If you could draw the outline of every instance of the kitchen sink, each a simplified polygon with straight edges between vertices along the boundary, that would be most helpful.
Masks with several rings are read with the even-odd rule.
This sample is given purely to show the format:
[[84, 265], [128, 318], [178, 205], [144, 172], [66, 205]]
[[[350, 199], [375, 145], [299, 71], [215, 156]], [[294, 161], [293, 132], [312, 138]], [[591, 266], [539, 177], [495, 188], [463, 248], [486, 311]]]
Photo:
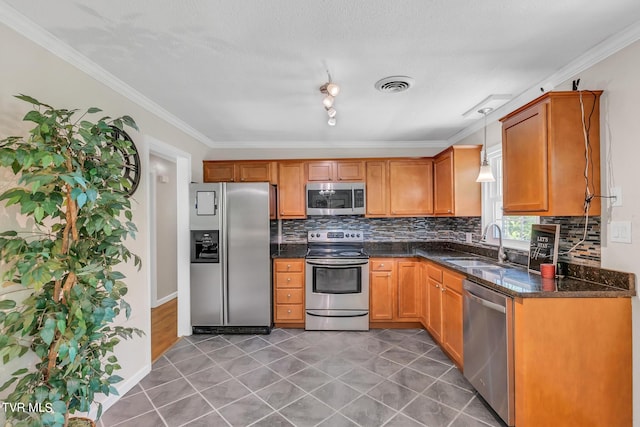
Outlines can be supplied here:
[[493, 269], [501, 269], [505, 267], [499, 265], [490, 263], [486, 261], [478, 259], [468, 259], [454, 258], [452, 259], [447, 259], [446, 261], [451, 264], [464, 268], [470, 268]]

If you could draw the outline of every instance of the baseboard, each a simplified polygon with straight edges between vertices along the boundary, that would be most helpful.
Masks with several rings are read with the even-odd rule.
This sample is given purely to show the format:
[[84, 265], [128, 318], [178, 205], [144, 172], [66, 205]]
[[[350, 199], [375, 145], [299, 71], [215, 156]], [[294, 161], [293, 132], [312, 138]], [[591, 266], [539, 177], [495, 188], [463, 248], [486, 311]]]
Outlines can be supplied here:
[[[147, 375], [151, 372], [151, 365], [146, 365], [135, 374], [128, 379], [122, 382], [116, 386], [116, 387], [120, 395], [113, 395], [105, 396], [105, 399], [101, 402], [103, 406], [103, 414], [112, 406], [119, 401], [119, 399], [132, 389], [135, 386]], [[97, 409], [93, 408], [90, 414], [94, 420], [97, 413]]]
[[152, 304], [151, 308], [156, 308], [174, 299], [178, 296], [177, 292], [173, 292], [173, 293], [166, 296], [162, 298], [157, 300]]

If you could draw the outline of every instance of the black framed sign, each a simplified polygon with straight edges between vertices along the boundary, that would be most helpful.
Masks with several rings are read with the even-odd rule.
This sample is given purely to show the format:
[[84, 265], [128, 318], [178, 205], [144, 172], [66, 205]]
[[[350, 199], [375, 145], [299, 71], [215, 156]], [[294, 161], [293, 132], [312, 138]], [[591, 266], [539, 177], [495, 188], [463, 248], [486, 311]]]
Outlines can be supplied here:
[[560, 226], [556, 224], [532, 224], [528, 269], [532, 272], [540, 274], [540, 264], [557, 264]]

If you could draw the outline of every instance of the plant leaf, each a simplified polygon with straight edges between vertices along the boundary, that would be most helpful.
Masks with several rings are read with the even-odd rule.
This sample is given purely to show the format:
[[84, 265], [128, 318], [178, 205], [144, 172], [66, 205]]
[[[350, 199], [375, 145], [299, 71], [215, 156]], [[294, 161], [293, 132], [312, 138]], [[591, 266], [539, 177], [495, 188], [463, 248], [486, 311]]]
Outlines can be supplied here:
[[0, 303], [0, 309], [3, 310], [11, 309], [15, 307], [16, 306], [16, 302], [12, 300], [7, 300], [9, 299], [5, 300], [1, 300]]

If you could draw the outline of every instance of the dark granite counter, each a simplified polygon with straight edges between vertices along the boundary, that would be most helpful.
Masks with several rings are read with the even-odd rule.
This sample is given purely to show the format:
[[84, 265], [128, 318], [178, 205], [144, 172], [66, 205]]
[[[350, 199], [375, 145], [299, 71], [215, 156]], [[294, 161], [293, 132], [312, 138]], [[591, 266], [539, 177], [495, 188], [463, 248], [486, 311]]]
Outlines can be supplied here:
[[[511, 296], [523, 298], [537, 297], [548, 298], [561, 298], [630, 297], [636, 295], [634, 274], [572, 264], [568, 264], [566, 277], [554, 279], [542, 279], [540, 275], [528, 272], [527, 267], [520, 264], [506, 263], [489, 269], [469, 267], [461, 267], [450, 262], [458, 258], [476, 257], [480, 260], [497, 265], [497, 251], [489, 248], [450, 242], [366, 242], [365, 249], [372, 258], [416, 257], [429, 260], [446, 268], [460, 273], [473, 281]], [[306, 244], [284, 244], [273, 248], [272, 258], [303, 258], [306, 253]]]

